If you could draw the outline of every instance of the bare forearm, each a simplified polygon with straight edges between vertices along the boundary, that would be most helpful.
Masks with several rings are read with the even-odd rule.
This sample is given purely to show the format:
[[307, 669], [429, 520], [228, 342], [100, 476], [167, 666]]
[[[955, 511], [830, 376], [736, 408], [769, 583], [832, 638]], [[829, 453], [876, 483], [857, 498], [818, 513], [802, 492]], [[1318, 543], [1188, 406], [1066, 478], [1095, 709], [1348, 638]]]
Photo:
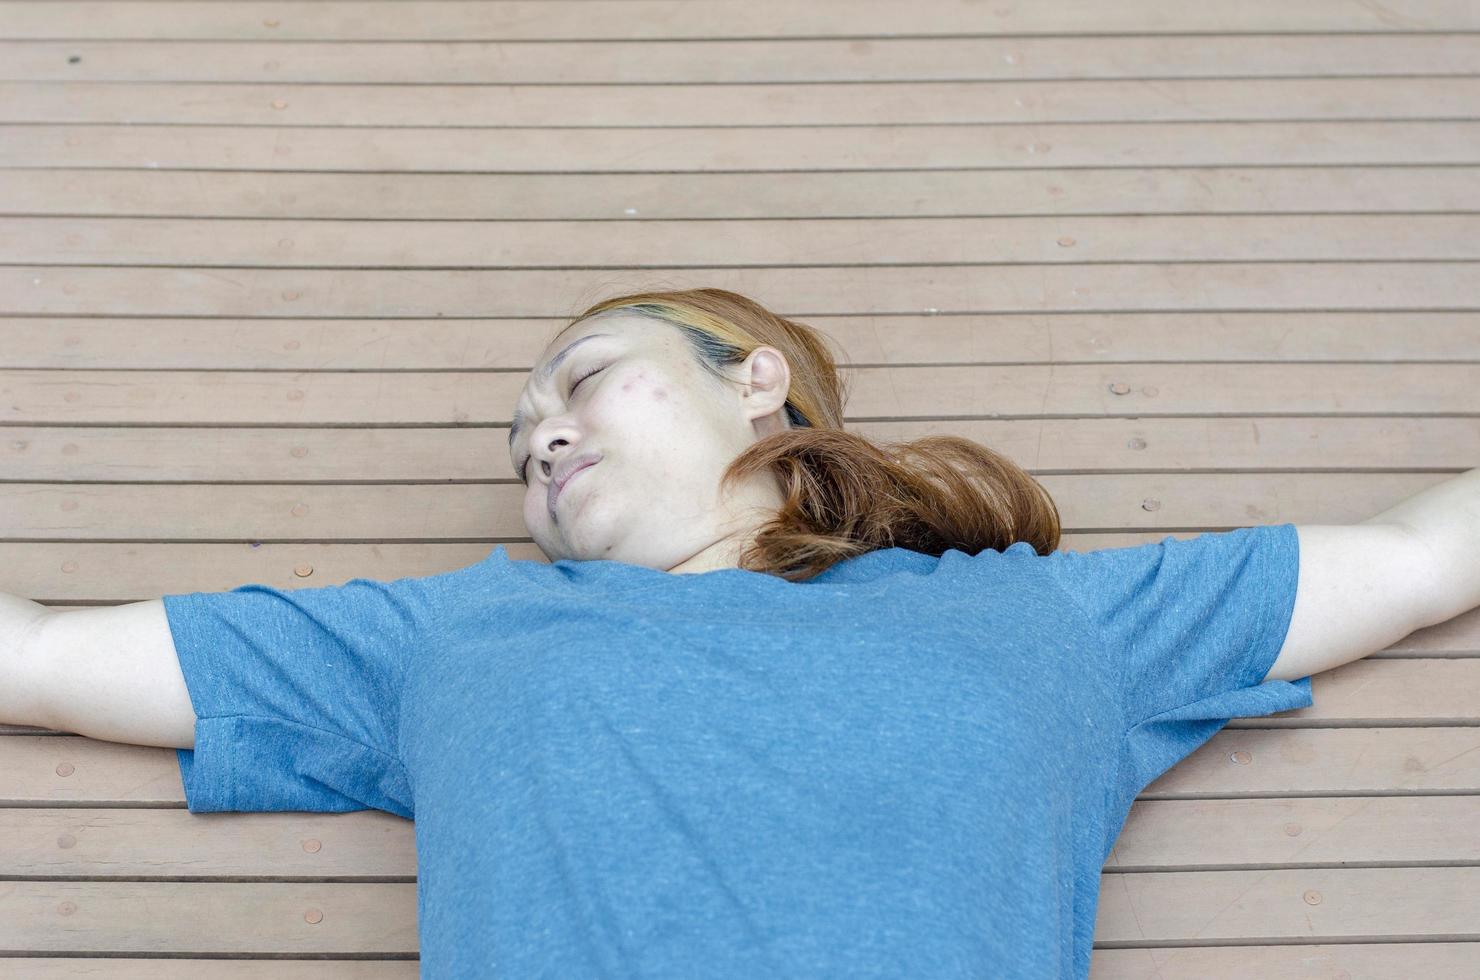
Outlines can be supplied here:
[[33, 687], [23, 681], [28, 667], [23, 658], [23, 651], [27, 639], [43, 618], [48, 615], [47, 607], [29, 600], [0, 591], [0, 723], [23, 724], [36, 724], [36, 707], [24, 700]]
[[1392, 523], [1409, 526], [1427, 544], [1434, 555], [1437, 568], [1434, 585], [1436, 606], [1441, 622], [1480, 605], [1480, 468], [1476, 468], [1431, 487], [1368, 519], [1362, 523]]

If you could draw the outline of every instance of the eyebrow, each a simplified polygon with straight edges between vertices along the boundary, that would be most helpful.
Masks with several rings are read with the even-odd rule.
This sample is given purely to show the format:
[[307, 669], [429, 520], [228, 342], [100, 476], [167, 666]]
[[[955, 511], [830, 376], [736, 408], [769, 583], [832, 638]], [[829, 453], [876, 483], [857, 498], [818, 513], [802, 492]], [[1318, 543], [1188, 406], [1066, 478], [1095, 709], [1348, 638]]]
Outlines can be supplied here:
[[[601, 337], [608, 337], [613, 335], [606, 333], [593, 333], [574, 341], [553, 357], [538, 374], [538, 381], [547, 381], [558, 367], [568, 356], [574, 348], [587, 341]], [[521, 412], [516, 409], [513, 416], [508, 442], [511, 449], [517, 435], [527, 421], [527, 417]]]

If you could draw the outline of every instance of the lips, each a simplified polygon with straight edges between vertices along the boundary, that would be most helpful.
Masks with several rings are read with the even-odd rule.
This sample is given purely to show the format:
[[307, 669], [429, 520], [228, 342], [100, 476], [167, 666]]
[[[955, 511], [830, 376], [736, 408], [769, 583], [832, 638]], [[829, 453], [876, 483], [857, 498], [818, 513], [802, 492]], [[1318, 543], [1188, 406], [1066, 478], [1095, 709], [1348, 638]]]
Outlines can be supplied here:
[[565, 485], [582, 471], [594, 465], [600, 460], [600, 456], [593, 455], [589, 460], [581, 460], [561, 479], [550, 484], [547, 489], [548, 505], [550, 512], [554, 514], [555, 505]]

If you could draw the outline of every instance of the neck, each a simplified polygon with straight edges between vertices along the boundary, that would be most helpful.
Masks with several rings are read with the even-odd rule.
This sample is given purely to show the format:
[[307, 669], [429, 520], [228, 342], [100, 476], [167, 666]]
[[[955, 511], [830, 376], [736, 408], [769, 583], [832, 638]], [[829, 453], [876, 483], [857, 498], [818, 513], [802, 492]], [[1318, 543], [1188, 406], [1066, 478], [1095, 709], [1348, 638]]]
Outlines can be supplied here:
[[746, 530], [721, 538], [668, 570], [670, 573], [681, 574], [696, 573], [728, 568], [737, 568], [740, 552], [753, 533], [753, 529]]
[[729, 506], [730, 518], [716, 527], [717, 538], [697, 552], [669, 569], [670, 573], [684, 574], [728, 568], [738, 568], [741, 553], [764, 525], [773, 519], [782, 505], [783, 499], [773, 480], [749, 487], [739, 500], [731, 501]]
[[739, 568], [740, 549], [732, 546], [728, 537], [723, 537], [714, 543], [670, 568], [670, 574], [690, 574], [699, 571], [712, 571], [718, 568]]

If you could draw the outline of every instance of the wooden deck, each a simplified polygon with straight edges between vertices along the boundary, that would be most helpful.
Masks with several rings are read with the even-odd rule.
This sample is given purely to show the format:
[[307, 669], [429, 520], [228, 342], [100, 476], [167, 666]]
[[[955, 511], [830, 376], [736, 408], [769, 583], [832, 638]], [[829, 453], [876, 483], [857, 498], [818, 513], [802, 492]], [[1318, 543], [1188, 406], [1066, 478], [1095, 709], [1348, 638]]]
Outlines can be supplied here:
[[[1071, 550], [1123, 545], [1255, 524], [1355, 522], [1480, 461], [1480, 6], [1466, 0], [1244, 0], [1231, 4], [987, 0], [529, 0], [525, 2], [24, 2], [0, 2], [0, 586], [63, 609], [256, 583], [293, 587], [436, 573], [477, 562], [501, 541], [515, 557], [543, 559], [525, 534], [503, 431], [529, 365], [563, 318], [616, 291], [708, 285], [734, 289], [836, 337], [855, 376], [849, 425], [884, 440], [954, 432], [999, 448], [1040, 478], [1060, 504]], [[1103, 876], [1093, 978], [1475, 977], [1480, 952], [1480, 615], [1472, 613], [1314, 680], [1314, 708], [1233, 723], [1141, 795]], [[413, 824], [384, 813], [189, 815], [173, 752], [11, 726], [0, 731], [0, 955], [0, 973], [31, 978], [409, 978], [417, 975]]]

